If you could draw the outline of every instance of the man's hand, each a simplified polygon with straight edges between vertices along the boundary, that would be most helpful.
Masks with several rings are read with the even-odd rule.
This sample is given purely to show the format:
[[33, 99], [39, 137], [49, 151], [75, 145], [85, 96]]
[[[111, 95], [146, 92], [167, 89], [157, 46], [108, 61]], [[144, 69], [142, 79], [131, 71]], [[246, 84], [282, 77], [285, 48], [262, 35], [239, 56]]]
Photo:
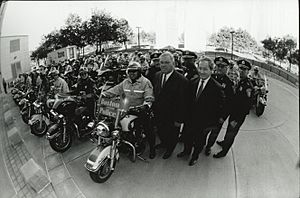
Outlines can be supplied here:
[[234, 120], [230, 122], [231, 127], [234, 128], [236, 127], [237, 123], [237, 121], [234, 121]]
[[181, 127], [181, 124], [183, 124], [175, 121], [174, 124], [175, 127]]

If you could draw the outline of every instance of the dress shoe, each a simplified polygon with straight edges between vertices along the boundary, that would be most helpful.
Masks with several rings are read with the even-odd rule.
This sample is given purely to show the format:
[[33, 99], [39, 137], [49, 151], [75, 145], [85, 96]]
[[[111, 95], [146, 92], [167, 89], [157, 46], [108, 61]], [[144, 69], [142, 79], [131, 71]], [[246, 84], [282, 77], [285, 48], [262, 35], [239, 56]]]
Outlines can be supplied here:
[[171, 158], [170, 157], [172, 154], [172, 152], [166, 151], [163, 156], [162, 158], [165, 159]]
[[214, 158], [220, 158], [225, 157], [227, 153], [223, 152], [225, 151], [221, 151], [218, 153], [213, 155]]
[[206, 148], [205, 151], [205, 155], [208, 156], [210, 155], [211, 151], [211, 149], [210, 148]]
[[154, 159], [156, 155], [155, 149], [152, 150], [151, 148], [149, 155], [149, 158], [152, 159]]
[[189, 156], [191, 154], [189, 152], [183, 151], [177, 154], [178, 159], [179, 158], [181, 158], [185, 156]]
[[193, 158], [193, 156], [189, 162], [189, 166], [192, 166], [196, 164], [198, 159], [199, 158]]
[[217, 144], [222, 147], [224, 146], [224, 141], [216, 141]]

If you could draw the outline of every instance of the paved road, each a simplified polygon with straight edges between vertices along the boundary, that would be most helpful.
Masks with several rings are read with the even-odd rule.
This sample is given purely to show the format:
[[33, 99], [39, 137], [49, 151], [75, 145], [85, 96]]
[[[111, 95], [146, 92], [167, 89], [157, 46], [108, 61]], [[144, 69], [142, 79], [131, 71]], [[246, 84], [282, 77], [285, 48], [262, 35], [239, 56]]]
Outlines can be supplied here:
[[[111, 178], [105, 184], [97, 184], [92, 181], [83, 166], [90, 151], [93, 147], [89, 142], [78, 143], [62, 156], [70, 173], [78, 186], [86, 197], [92, 198], [98, 195], [102, 197], [137, 197], [160, 197], [169, 198], [184, 197], [231, 198], [235, 197], [240, 198], [249, 197], [280, 198], [299, 197], [299, 170], [296, 166], [299, 156], [299, 90], [277, 80], [269, 79], [269, 90], [268, 105], [264, 114], [259, 118], [251, 112], [237, 137], [233, 148], [226, 158], [216, 159], [201, 154], [198, 163], [192, 167], [188, 167], [188, 159], [177, 159], [175, 155], [182, 149], [182, 144], [178, 145], [172, 157], [167, 160], [161, 159], [163, 152], [159, 152], [157, 157], [149, 163], [139, 161], [132, 163], [126, 157], [121, 155], [121, 159], [117, 166]], [[221, 148], [215, 144], [213, 148], [213, 153], [218, 152]], [[224, 128], [219, 138], [222, 139], [224, 135]]]
[[[154, 198], [200, 197], [207, 198], [257, 198], [263, 197], [268, 198], [290, 198], [299, 197], [299, 170], [296, 166], [299, 158], [299, 90], [277, 80], [269, 79], [269, 90], [268, 105], [264, 114], [259, 118], [251, 112], [241, 130], [232, 149], [225, 158], [217, 159], [201, 154], [198, 163], [192, 167], [188, 167], [188, 159], [176, 159], [176, 154], [182, 150], [182, 144], [178, 145], [172, 157], [166, 161], [162, 159], [163, 151], [158, 151], [157, 157], [147, 163], [140, 161], [132, 163], [123, 154], [112, 176], [105, 184], [94, 183], [90, 178], [88, 173], [83, 166], [93, 146], [89, 141], [84, 142], [76, 141], [70, 150], [62, 154], [64, 167], [67, 167], [68, 171], [58, 171], [57, 179], [64, 177], [73, 179], [76, 185], [70, 185], [70, 179], [64, 185], [59, 184], [69, 196], [64, 196], [63, 192], [60, 197], [75, 197], [71, 195], [79, 194], [78, 189], [83, 193], [80, 197], [92, 198], [96, 197], [131, 198], [149, 197]], [[45, 169], [41, 147], [41, 143], [37, 137], [32, 137], [28, 130], [24, 130], [21, 134], [27, 146], [42, 167]], [[3, 163], [3, 157], [0, 149], [0, 197], [12, 197], [14, 192]], [[219, 152], [220, 148], [217, 144], [213, 148], [213, 153]], [[226, 122], [219, 138], [223, 139]], [[27, 129], [23, 123], [19, 123], [19, 128]], [[146, 158], [149, 153], [145, 153]]]

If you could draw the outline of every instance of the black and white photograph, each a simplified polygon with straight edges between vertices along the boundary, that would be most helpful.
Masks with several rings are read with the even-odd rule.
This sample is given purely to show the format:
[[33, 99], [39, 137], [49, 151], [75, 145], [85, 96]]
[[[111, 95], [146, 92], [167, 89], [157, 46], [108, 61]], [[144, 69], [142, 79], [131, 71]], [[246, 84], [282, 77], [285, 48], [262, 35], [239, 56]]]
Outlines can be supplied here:
[[299, 0], [106, 0], [26, 1], [5, 0], [0, 3], [0, 198], [211, 198], [300, 198], [299, 111]]

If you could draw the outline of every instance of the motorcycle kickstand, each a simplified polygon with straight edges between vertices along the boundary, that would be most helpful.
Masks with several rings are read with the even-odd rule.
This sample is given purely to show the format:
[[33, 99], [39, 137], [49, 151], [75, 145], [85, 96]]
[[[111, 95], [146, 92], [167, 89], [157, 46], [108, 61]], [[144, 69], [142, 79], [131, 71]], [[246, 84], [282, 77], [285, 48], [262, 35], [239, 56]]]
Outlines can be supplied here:
[[142, 155], [137, 155], [137, 158], [144, 162], [149, 163], [149, 161], [141, 156]]

